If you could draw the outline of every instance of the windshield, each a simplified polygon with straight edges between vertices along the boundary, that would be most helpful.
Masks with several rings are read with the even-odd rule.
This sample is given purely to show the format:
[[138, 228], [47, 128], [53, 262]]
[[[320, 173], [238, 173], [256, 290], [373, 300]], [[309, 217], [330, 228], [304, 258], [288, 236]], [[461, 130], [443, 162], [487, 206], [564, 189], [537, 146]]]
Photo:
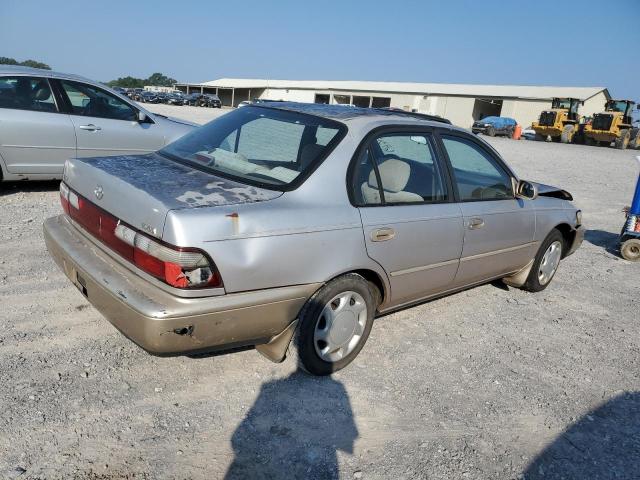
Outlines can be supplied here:
[[559, 109], [570, 109], [571, 103], [570, 99], [562, 99], [558, 98], [553, 100], [552, 104], [552, 108]]
[[282, 110], [250, 106], [229, 113], [184, 136], [160, 151], [165, 156], [194, 164], [212, 173], [260, 186], [278, 189], [297, 184], [296, 180], [312, 170], [323, 157], [336, 146], [346, 131], [344, 125], [328, 119]]
[[609, 111], [620, 112], [625, 113], [627, 106], [627, 102], [623, 101], [618, 101], [612, 100], [606, 103], [606, 110]]

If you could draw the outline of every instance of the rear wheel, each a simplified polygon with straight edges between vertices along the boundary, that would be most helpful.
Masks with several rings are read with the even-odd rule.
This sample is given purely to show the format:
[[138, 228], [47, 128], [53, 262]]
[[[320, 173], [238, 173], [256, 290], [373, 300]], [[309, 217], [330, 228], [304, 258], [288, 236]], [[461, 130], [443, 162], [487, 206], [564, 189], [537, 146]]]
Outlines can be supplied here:
[[621, 254], [624, 259], [631, 261], [640, 261], [640, 239], [630, 239], [622, 243], [621, 248]]
[[565, 144], [572, 143], [573, 138], [574, 134], [574, 125], [568, 124], [570, 125], [565, 125], [561, 134], [561, 142]]
[[365, 344], [372, 327], [378, 295], [372, 291], [371, 284], [358, 274], [346, 274], [331, 281], [318, 290], [306, 303], [299, 316], [299, 325], [291, 347], [297, 357], [298, 365], [305, 371], [314, 375], [328, 375], [343, 368], [353, 361]]
[[495, 137], [496, 133], [494, 127], [491, 126], [487, 128], [486, 133], [487, 135], [491, 137]]
[[620, 131], [620, 135], [615, 139], [615, 148], [618, 149], [623, 150], [627, 149], [628, 146], [630, 141], [630, 131], [627, 129]]
[[564, 250], [564, 238], [559, 230], [553, 229], [542, 243], [537, 253], [527, 280], [522, 288], [531, 292], [538, 292], [544, 290], [549, 284], [553, 278], [556, 272]]

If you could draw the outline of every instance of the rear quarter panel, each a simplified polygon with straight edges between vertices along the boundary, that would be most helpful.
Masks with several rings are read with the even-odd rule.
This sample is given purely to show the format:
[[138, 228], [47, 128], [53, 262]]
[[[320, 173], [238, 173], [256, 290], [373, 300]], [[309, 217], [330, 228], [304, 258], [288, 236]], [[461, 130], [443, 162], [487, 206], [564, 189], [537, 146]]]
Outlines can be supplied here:
[[292, 201], [290, 192], [277, 199], [254, 204], [232, 205], [212, 208], [172, 211], [168, 213], [164, 240], [175, 245], [201, 248], [210, 255], [220, 272], [227, 293], [328, 281], [341, 273], [359, 269], [373, 270], [385, 281], [386, 275], [380, 266], [367, 256], [359, 213], [357, 209], [339, 204], [321, 205]]

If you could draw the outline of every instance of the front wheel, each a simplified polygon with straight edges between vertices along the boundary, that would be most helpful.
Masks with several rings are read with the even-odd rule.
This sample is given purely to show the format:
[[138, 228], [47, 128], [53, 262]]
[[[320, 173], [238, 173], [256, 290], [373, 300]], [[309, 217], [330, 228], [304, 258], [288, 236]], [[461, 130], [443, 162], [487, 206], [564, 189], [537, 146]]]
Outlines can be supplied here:
[[627, 149], [628, 146], [630, 141], [630, 131], [627, 129], [623, 130], [621, 130], [620, 135], [620, 136], [616, 138], [615, 143], [615, 148], [618, 149], [623, 150]]
[[375, 311], [377, 307], [376, 301], [377, 295], [372, 286], [362, 276], [355, 274], [346, 274], [331, 281], [318, 290], [306, 303], [299, 316], [299, 325], [292, 346], [299, 366], [305, 371], [314, 375], [328, 375], [343, 368], [353, 361], [365, 344], [372, 327]]
[[574, 126], [570, 124], [569, 125], [565, 125], [561, 134], [560, 138], [562, 143], [567, 144], [572, 143], [573, 138], [574, 134]]
[[491, 137], [495, 137], [496, 133], [495, 128], [491, 126], [487, 128], [486, 133], [487, 135]]
[[556, 272], [563, 254], [564, 248], [564, 238], [559, 230], [553, 229], [542, 243], [537, 253], [528, 277], [522, 289], [532, 292], [538, 292], [544, 290], [550, 283]]

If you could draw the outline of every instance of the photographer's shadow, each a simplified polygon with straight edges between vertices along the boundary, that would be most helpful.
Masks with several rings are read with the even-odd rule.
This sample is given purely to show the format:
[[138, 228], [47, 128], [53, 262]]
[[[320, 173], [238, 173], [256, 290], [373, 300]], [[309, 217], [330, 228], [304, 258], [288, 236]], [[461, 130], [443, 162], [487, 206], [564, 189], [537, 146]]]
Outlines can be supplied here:
[[568, 428], [550, 445], [534, 459], [523, 474], [524, 480], [550, 479], [575, 480], [625, 479], [640, 478], [640, 392], [628, 392], [617, 396], [589, 413]]
[[263, 385], [256, 401], [234, 433], [231, 441], [235, 456], [226, 474], [225, 479], [289, 479], [294, 478], [317, 479], [333, 479], [339, 477], [337, 450], [352, 453], [358, 434], [347, 392], [340, 382], [330, 377], [317, 378], [296, 372], [286, 378], [268, 382]]

